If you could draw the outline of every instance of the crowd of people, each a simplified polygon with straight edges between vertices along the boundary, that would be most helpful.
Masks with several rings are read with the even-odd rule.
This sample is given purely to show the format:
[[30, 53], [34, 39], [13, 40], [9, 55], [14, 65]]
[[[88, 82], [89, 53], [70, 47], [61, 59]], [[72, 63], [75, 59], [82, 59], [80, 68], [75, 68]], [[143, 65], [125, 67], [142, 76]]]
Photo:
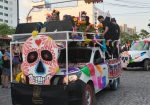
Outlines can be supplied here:
[[[10, 67], [10, 49], [11, 48], [7, 47], [3, 49], [0, 47], [0, 85], [2, 85], [2, 88], [9, 88], [10, 76], [11, 72]], [[13, 67], [12, 65], [13, 69], [12, 71], [13, 75], [14, 80], [15, 79], [17, 74], [20, 72], [20, 65], [22, 61], [22, 58], [21, 49], [19, 45], [15, 45], [13, 46], [12, 47], [12, 56], [13, 60], [12, 61]]]
[[0, 77], [0, 83], [2, 86], [2, 88], [8, 88], [10, 76], [10, 51], [9, 47], [8, 47], [4, 49], [0, 48], [0, 75], [1, 79]]

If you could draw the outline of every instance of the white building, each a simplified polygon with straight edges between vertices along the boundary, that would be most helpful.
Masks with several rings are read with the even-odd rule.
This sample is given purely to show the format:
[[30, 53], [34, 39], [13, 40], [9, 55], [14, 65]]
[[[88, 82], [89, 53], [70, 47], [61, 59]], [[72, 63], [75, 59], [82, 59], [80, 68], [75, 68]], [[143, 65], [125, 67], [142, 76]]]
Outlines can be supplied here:
[[[85, 3], [85, 1], [84, 0], [82, 1], [75, 1], [78, 2], [73, 5], [75, 6], [71, 6], [61, 7], [55, 8], [55, 9], [60, 11], [60, 19], [62, 19], [65, 14], [66, 14], [78, 17], [80, 16], [81, 11], [85, 11], [87, 12], [87, 16], [89, 16], [91, 24], [92, 23], [96, 23], [97, 25], [98, 21], [97, 19], [99, 15], [108, 16], [110, 17], [110, 13], [109, 12], [105, 12], [101, 10], [94, 4], [93, 3], [89, 4]], [[37, 11], [32, 11], [29, 16], [28, 15], [30, 21], [28, 22], [42, 22], [46, 21], [46, 15], [47, 13], [51, 13], [54, 8], [52, 5], [51, 8], [44, 9]], [[35, 2], [37, 3], [33, 2], [32, 4], [33, 6], [44, 5], [45, 5], [45, 2], [41, 0], [41, 2]], [[58, 4], [59, 7], [62, 4]], [[71, 3], [66, 2], [69, 4]], [[60, 1], [62, 0], [57, 0]]]
[[0, 0], [0, 23], [5, 23], [9, 25], [9, 26], [16, 27], [17, 25], [17, 0]]

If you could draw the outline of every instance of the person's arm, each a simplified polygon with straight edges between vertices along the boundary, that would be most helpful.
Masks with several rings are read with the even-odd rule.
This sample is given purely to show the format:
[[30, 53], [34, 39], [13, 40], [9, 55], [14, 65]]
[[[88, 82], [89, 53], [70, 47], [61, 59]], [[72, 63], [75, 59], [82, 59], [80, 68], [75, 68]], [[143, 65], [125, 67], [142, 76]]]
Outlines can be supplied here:
[[106, 26], [104, 32], [103, 31], [102, 36], [106, 36], [104, 35], [108, 32], [109, 28], [110, 27]]

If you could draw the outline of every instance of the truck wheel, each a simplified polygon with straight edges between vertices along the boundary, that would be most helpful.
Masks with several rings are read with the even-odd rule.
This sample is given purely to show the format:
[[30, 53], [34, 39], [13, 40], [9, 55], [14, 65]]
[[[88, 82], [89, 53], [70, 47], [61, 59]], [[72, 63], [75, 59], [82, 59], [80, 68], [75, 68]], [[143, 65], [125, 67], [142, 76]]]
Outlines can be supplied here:
[[82, 98], [82, 105], [96, 105], [95, 93], [93, 89], [93, 87], [88, 84], [84, 87]]
[[149, 70], [150, 62], [149, 60], [145, 60], [144, 63], [144, 70], [147, 71]]
[[120, 78], [121, 77], [117, 78], [118, 84], [119, 86], [120, 84]]
[[110, 88], [113, 90], [117, 90], [119, 85], [119, 80], [118, 79], [114, 79], [112, 83], [110, 84]]

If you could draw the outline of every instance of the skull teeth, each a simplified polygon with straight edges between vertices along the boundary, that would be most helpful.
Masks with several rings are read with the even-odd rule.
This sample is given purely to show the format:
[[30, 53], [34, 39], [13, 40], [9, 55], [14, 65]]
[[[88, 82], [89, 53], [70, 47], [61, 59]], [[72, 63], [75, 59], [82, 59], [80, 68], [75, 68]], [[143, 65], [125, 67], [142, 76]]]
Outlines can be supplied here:
[[43, 85], [44, 84], [46, 80], [50, 79], [50, 75], [45, 76], [47, 77], [37, 76], [29, 75], [30, 80], [33, 80], [35, 84]]

